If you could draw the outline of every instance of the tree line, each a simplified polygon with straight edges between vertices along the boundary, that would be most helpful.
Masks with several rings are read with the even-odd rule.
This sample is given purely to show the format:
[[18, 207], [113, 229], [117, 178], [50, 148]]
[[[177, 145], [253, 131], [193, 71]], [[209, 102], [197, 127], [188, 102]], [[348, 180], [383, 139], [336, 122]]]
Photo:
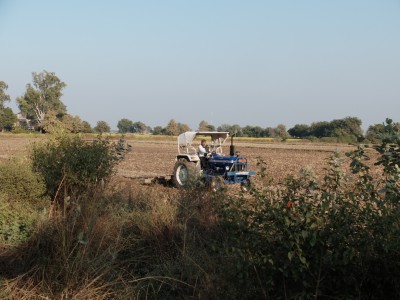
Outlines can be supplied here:
[[[43, 71], [39, 73], [32, 72], [32, 83], [27, 83], [26, 90], [22, 96], [15, 98], [20, 112], [17, 117], [10, 107], [5, 107], [5, 103], [11, 101], [11, 97], [6, 92], [8, 86], [4, 81], [0, 81], [0, 131], [6, 131], [19, 132], [27, 130], [33, 130], [43, 132], [51, 132], [56, 127], [62, 127], [66, 130], [73, 133], [106, 133], [112, 131], [110, 126], [105, 120], [99, 120], [93, 128], [88, 122], [83, 120], [78, 116], [73, 116], [68, 113], [66, 105], [62, 102], [63, 90], [68, 86], [52, 72]], [[361, 142], [365, 140], [378, 143], [384, 128], [383, 123], [370, 125], [364, 136], [361, 126], [363, 121], [356, 117], [344, 117], [346, 118], [329, 121], [321, 121], [315, 122], [310, 125], [304, 124], [297, 124], [288, 130], [284, 124], [279, 124], [275, 127], [264, 127], [247, 125], [243, 127], [237, 124], [223, 124], [217, 127], [202, 119], [197, 128], [192, 129], [186, 124], [171, 119], [165, 127], [159, 126], [151, 127], [140, 121], [133, 121], [127, 118], [123, 118], [118, 121], [117, 127], [119, 133], [130, 133], [175, 136], [183, 132], [195, 130], [202, 131], [227, 131], [239, 137], [265, 137], [278, 138], [284, 140], [288, 138], [316, 139], [328, 141], [343, 142]], [[393, 124], [400, 128], [400, 123]]]

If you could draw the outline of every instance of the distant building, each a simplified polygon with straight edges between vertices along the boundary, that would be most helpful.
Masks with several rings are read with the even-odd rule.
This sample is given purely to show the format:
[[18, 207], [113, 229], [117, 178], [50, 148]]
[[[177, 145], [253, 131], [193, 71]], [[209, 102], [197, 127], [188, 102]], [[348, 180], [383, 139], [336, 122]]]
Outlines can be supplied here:
[[27, 119], [26, 116], [21, 113], [18, 113], [17, 116], [18, 121], [17, 122], [15, 125], [15, 127], [20, 127], [25, 129], [26, 130], [34, 130], [34, 128], [32, 124], [32, 120], [31, 119]]

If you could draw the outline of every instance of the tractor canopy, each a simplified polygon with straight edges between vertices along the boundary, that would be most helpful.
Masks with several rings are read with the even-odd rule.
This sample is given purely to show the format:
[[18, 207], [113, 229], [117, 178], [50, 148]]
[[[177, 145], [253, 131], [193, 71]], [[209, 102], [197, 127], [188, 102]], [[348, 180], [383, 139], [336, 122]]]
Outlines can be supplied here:
[[225, 141], [229, 136], [229, 132], [225, 132], [203, 131], [199, 131], [197, 132], [189, 131], [183, 133], [178, 136], [178, 149], [179, 153], [186, 153], [197, 152], [197, 147], [193, 147], [193, 142], [197, 136], [211, 137], [211, 146], [216, 149], [218, 148], [222, 150], [221, 148]]

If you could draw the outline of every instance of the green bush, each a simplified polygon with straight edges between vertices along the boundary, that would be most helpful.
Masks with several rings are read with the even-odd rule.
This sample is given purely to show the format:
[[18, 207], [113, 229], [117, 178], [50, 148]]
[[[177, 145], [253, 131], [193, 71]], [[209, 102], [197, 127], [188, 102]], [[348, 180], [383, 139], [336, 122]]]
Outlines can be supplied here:
[[60, 134], [53, 137], [43, 144], [36, 144], [33, 149], [31, 157], [32, 158], [34, 170], [40, 173], [43, 177], [46, 185], [47, 193], [58, 207], [63, 207], [65, 201], [79, 202], [79, 200], [84, 194], [93, 190], [93, 188], [102, 184], [113, 174], [114, 168], [125, 152], [126, 148], [121, 147], [121, 144], [116, 145], [105, 139], [100, 136], [96, 139], [92, 141], [84, 141], [81, 136], [70, 134]]
[[40, 212], [32, 210], [29, 206], [21, 202], [17, 202], [11, 203], [7, 195], [3, 194], [0, 194], [0, 244], [4, 244], [7, 248], [11, 248], [22, 242], [25, 242], [31, 235], [35, 228], [35, 223], [39, 220], [40, 216]]
[[226, 233], [224, 243], [224, 254], [232, 257], [236, 262], [235, 286], [239, 291], [246, 291], [246, 296], [241, 298], [301, 298], [380, 299], [398, 299], [400, 295], [400, 212], [399, 165], [400, 141], [399, 136], [388, 122], [387, 129], [387, 138], [377, 149], [381, 156], [376, 164], [382, 165], [385, 173], [383, 178], [373, 178], [365, 161], [369, 159], [362, 147], [347, 155], [351, 160], [350, 167], [353, 175], [346, 174], [342, 169], [343, 160], [338, 153], [333, 154], [328, 163], [325, 177], [319, 185], [308, 171], [297, 177], [289, 176], [284, 185], [279, 187], [267, 185], [254, 188], [250, 197], [234, 197], [228, 201], [223, 202], [220, 211], [223, 229]]
[[0, 165], [0, 193], [6, 194], [8, 198], [13, 201], [30, 202], [31, 204], [40, 201], [45, 193], [45, 186], [43, 178], [37, 173], [33, 172], [31, 162], [26, 159], [21, 159], [13, 158], [1, 164]]

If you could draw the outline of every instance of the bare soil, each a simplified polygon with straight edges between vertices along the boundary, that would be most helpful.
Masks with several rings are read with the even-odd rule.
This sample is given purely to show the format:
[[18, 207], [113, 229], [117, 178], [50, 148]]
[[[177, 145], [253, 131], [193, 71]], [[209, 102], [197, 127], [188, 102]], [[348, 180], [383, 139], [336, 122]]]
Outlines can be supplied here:
[[[323, 176], [329, 157], [336, 151], [340, 152], [344, 160], [346, 160], [344, 153], [356, 149], [356, 145], [340, 144], [323, 144], [298, 141], [294, 142], [274, 142], [259, 140], [255, 140], [249, 141], [245, 141], [235, 140], [235, 149], [248, 159], [249, 169], [259, 172], [257, 162], [261, 160], [265, 162], [267, 167], [266, 171], [268, 175], [274, 178], [274, 182], [281, 183], [288, 174], [297, 174], [303, 167], [311, 168], [319, 177]], [[177, 152], [177, 145], [175, 141], [168, 139], [163, 140], [157, 139], [139, 139], [133, 137], [125, 139], [132, 147], [132, 152], [127, 154], [125, 160], [120, 163], [117, 170], [117, 178], [143, 183], [145, 179], [148, 179], [165, 176], [171, 176], [173, 169]], [[27, 155], [34, 142], [40, 142], [44, 137], [16, 137], [12, 135], [0, 135], [0, 162], [13, 156]], [[223, 147], [224, 153], [229, 153], [229, 143]], [[368, 152], [371, 157], [376, 157], [375, 151], [371, 149]], [[257, 181], [257, 175], [253, 178]], [[372, 172], [379, 172], [377, 169]]]

